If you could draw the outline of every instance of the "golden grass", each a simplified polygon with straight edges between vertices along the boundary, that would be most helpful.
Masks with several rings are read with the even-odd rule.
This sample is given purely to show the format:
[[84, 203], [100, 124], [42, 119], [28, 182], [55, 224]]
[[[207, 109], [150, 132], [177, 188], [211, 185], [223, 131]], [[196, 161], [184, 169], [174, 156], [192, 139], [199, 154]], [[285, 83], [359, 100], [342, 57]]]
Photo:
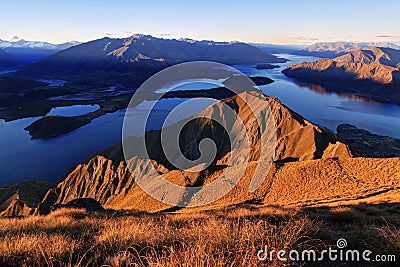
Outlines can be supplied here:
[[[256, 258], [257, 252], [265, 247], [280, 249], [313, 249], [320, 250], [333, 245], [339, 237], [346, 237], [351, 244], [361, 249], [372, 248], [377, 252], [390, 250], [394, 252], [400, 252], [400, 240], [399, 221], [392, 211], [393, 207], [344, 207], [304, 208], [258, 207], [245, 205], [240, 207], [233, 207], [208, 212], [157, 214], [118, 212], [109, 212], [101, 214], [88, 214], [81, 210], [59, 210], [46, 216], [37, 216], [25, 218], [0, 219], [0, 266], [102, 266], [198, 266], [258, 266], [265, 264]], [[283, 266], [282, 262], [276, 261], [264, 263], [270, 266]], [[384, 220], [375, 214], [393, 214]], [[355, 219], [362, 214], [361, 220]]]

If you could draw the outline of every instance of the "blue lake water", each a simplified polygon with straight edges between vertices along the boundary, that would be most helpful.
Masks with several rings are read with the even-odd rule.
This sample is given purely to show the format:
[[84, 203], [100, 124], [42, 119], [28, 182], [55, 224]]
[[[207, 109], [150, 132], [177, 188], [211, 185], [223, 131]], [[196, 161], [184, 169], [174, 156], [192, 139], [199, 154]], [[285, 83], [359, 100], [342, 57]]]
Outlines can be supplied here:
[[[90, 157], [95, 152], [109, 147], [121, 141], [122, 135], [122, 126], [125, 110], [121, 110], [95, 119], [90, 123], [65, 135], [49, 139], [40, 140], [31, 140], [29, 133], [24, 128], [41, 117], [21, 119], [9, 122], [0, 121], [0, 160], [1, 164], [0, 173], [0, 186], [9, 183], [14, 183], [26, 180], [39, 180], [56, 182], [62, 178], [73, 165], [83, 161]], [[160, 129], [165, 118], [172, 109], [182, 103], [190, 99], [180, 99], [172, 98], [159, 100], [150, 113], [149, 122], [146, 127], [147, 130], [153, 130]], [[201, 101], [198, 101], [183, 113], [176, 113], [171, 123], [198, 113], [214, 102], [216, 101], [212, 99], [205, 99]], [[150, 105], [154, 103], [153, 101], [146, 101], [131, 110], [136, 117], [139, 124], [145, 121], [143, 115]], [[79, 106], [77, 111], [82, 111]], [[139, 131], [135, 134], [141, 135]], [[71, 109], [67, 112], [71, 114]]]

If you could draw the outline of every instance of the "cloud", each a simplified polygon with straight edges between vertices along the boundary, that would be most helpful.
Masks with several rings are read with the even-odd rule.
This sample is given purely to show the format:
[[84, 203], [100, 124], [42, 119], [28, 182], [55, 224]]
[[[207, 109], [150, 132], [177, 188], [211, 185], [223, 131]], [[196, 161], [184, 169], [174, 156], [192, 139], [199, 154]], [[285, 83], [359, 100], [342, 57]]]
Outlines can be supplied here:
[[400, 38], [400, 36], [392, 35], [378, 35], [375, 37], [380, 38]]
[[123, 34], [133, 34], [133, 32], [131, 31], [122, 31]]
[[105, 33], [102, 33], [102, 35], [107, 36], [111, 36], [112, 34], [107, 32], [103, 32]]
[[157, 34], [157, 36], [161, 36], [168, 37], [172, 35], [169, 33], [161, 33]]

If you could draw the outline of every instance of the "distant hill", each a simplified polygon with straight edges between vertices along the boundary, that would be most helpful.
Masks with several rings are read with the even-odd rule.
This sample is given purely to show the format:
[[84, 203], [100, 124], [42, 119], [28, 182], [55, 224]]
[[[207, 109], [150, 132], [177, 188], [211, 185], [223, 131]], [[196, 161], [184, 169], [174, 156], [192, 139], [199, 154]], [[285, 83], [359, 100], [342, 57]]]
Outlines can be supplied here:
[[28, 41], [15, 36], [10, 40], [0, 40], [0, 49], [3, 49], [5, 51], [17, 61], [17, 67], [23, 66], [29, 64], [36, 62], [50, 55], [78, 44], [81, 42], [72, 41], [60, 44], [54, 44], [46, 42], [40, 41]]
[[174, 64], [190, 61], [203, 60], [231, 64], [270, 63], [283, 62], [287, 60], [275, 57], [253, 46], [244, 43], [236, 42], [197, 41], [188, 39], [163, 39], [145, 35], [134, 35], [127, 38], [118, 39], [104, 38], [81, 44], [59, 52], [34, 64], [24, 67], [18, 71], [18, 75], [40, 78], [58, 78], [71, 79], [91, 76], [99, 78], [109, 77], [118, 77], [124, 80], [122, 76], [134, 75], [138, 78], [148, 78], [149, 75], [158, 70]]
[[393, 43], [385, 42], [319, 42], [294, 52], [295, 54], [325, 58], [334, 58], [355, 50], [364, 49], [371, 47], [380, 47], [396, 49], [400, 49], [400, 46]]
[[333, 59], [324, 58], [314, 62], [304, 62], [297, 64], [288, 66], [285, 70], [281, 71], [286, 75], [301, 80], [312, 83], [320, 84], [334, 90], [350, 90], [354, 93], [372, 98], [377, 97], [376, 100], [385, 101], [400, 104], [400, 74], [399, 70], [400, 54], [400, 50], [391, 49], [391, 48], [375, 47], [371, 48], [354, 51]]

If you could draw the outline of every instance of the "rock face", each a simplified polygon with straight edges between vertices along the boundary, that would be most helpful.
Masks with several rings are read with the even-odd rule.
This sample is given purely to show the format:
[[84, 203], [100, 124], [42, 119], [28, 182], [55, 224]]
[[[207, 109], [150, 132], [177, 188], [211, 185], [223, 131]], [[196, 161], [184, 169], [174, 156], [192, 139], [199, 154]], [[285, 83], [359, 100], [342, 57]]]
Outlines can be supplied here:
[[297, 64], [288, 66], [283, 72], [287, 76], [311, 83], [319, 84], [335, 91], [341, 91], [345, 90], [380, 101], [395, 103], [400, 104], [400, 74], [398, 66], [400, 59], [400, 51], [387, 48], [372, 48], [368, 49], [355, 51], [333, 59], [323, 59], [313, 62], [304, 62]]
[[[151, 198], [135, 183], [135, 179], [147, 175], [150, 169], [155, 168], [167, 180], [184, 186], [199, 185], [210, 182], [223, 172], [230, 157], [230, 145], [223, 130], [213, 121], [202, 118], [191, 120], [189, 127], [183, 128], [180, 136], [182, 153], [188, 157], [193, 156], [193, 147], [198, 147], [198, 141], [207, 137], [213, 139], [217, 146], [217, 156], [214, 164], [205, 170], [197, 173], [191, 173], [174, 169], [161, 150], [160, 131], [150, 131], [146, 137], [152, 162], [146, 161], [134, 156], [129, 160], [129, 165], [133, 166], [133, 173], [129, 172], [122, 156], [122, 149], [120, 144], [102, 152], [85, 163], [79, 165], [62, 181], [53, 189], [48, 192], [38, 210], [38, 214], [44, 214], [48, 212], [50, 206], [56, 203], [66, 203], [76, 198], [88, 197], [93, 198], [106, 207], [116, 209], [122, 208], [154, 211], [166, 209], [171, 207]], [[275, 155], [275, 161], [266, 180], [273, 181], [273, 176], [278, 167], [287, 162], [306, 161], [316, 159], [346, 159], [351, 158], [351, 153], [347, 146], [339, 141], [338, 137], [334, 133], [323, 127], [313, 124], [287, 108], [274, 98], [267, 98], [276, 126], [277, 149]], [[232, 107], [243, 121], [249, 135], [256, 137], [251, 140], [251, 147], [257, 147], [260, 141], [259, 129], [255, 127], [254, 116], [247, 105], [246, 97], [254, 96], [252, 92], [242, 94], [218, 102], [203, 112], [203, 114], [224, 116], [223, 108], [224, 104]], [[246, 169], [244, 183], [248, 182], [257, 162], [257, 149], [250, 151], [250, 163]], [[246, 191], [229, 200], [234, 202], [243, 201], [262, 193], [258, 192], [251, 194]], [[235, 171], [226, 175], [230, 176], [237, 175]], [[222, 201], [228, 203], [225, 197]]]
[[358, 155], [365, 157], [385, 158], [396, 157], [400, 157], [400, 139], [372, 134], [366, 130], [360, 129], [352, 125], [342, 124], [337, 127], [337, 132], [339, 136], [345, 143], [349, 145], [352, 151]]
[[36, 181], [28, 181], [18, 184], [5, 185], [5, 186], [0, 188], [0, 216], [5, 216], [28, 215], [33, 213], [35, 209], [41, 201], [46, 193], [53, 185], [48, 183]]

